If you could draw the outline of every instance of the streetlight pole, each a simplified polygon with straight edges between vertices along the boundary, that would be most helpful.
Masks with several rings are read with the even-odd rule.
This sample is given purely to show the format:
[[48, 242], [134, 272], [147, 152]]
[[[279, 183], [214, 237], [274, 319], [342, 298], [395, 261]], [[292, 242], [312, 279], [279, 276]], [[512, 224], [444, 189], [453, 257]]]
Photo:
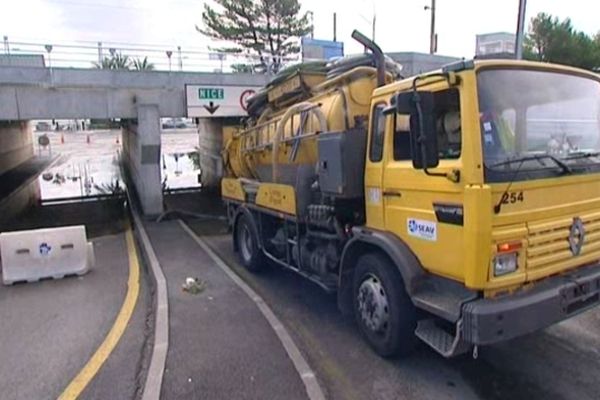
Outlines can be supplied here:
[[376, 25], [376, 15], [374, 11], [372, 21], [372, 40], [375, 41]]
[[309, 10], [308, 12], [307, 10], [307, 14], [310, 15], [310, 38], [313, 39], [314, 39], [314, 12]]
[[424, 8], [425, 10], [429, 10], [431, 11], [430, 34], [430, 54], [435, 54], [437, 50], [437, 37], [435, 31], [435, 22], [436, 4], [435, 0], [431, 0], [431, 6], [425, 6]]
[[516, 59], [518, 60], [522, 59], [523, 53], [523, 48], [524, 28], [525, 22], [526, 4], [526, 0], [519, 0], [519, 6], [517, 26], [516, 39], [515, 47]]

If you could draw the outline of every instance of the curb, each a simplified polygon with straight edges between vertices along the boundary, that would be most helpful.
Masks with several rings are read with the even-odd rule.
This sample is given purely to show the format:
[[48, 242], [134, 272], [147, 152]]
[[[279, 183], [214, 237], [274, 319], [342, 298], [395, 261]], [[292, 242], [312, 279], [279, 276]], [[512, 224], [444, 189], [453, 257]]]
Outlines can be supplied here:
[[136, 235], [149, 266], [156, 285], [156, 308], [154, 330], [154, 340], [150, 363], [142, 396], [142, 400], [159, 400], [160, 397], [169, 341], [168, 298], [166, 280], [155, 252], [154, 251], [144, 226], [137, 211], [131, 202], [130, 203]]

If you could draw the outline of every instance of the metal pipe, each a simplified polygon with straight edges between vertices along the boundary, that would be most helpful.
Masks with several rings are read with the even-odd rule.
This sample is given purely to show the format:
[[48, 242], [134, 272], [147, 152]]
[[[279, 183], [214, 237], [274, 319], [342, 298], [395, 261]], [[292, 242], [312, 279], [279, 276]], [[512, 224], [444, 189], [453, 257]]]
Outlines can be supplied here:
[[337, 14], [335, 11], [333, 14], [333, 41], [336, 42], [337, 40]]
[[383, 53], [380, 47], [373, 41], [368, 38], [357, 30], [352, 31], [352, 38], [357, 41], [372, 52], [375, 58], [375, 62], [377, 71], [377, 87], [385, 85], [385, 58]]
[[437, 51], [437, 36], [435, 32], [435, 19], [436, 7], [435, 0], [431, 0], [431, 6], [425, 6], [424, 8], [425, 10], [429, 10], [431, 11], [430, 34], [430, 54], [435, 54]]
[[516, 39], [515, 47], [516, 59], [518, 60], [522, 59], [523, 54], [523, 45], [524, 31], [526, 8], [526, 0], [519, 0], [519, 6], [517, 26]]

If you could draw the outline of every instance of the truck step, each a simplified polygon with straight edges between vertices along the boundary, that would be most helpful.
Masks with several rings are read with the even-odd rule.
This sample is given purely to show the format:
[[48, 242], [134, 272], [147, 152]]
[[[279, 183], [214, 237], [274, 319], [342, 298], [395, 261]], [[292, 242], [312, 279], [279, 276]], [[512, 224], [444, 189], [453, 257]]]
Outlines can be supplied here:
[[416, 336], [446, 358], [465, 353], [470, 350], [470, 345], [464, 342], [461, 338], [461, 323], [457, 323], [456, 335], [451, 334], [436, 324], [435, 319], [419, 320], [415, 333]]
[[478, 293], [465, 288], [462, 284], [443, 278], [430, 275], [421, 281], [415, 289], [411, 296], [413, 303], [419, 308], [450, 322], [455, 323], [459, 320], [463, 304], [476, 298]]

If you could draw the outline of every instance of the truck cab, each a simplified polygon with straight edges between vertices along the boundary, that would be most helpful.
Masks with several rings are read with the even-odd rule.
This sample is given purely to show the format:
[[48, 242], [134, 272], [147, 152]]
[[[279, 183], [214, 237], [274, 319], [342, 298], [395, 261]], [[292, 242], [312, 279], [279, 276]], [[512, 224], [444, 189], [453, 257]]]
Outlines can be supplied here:
[[409, 249], [425, 272], [417, 279], [403, 277], [407, 294], [418, 308], [452, 323], [455, 331], [441, 342], [439, 324], [417, 321], [416, 334], [446, 356], [461, 351], [462, 344], [481, 345], [509, 339], [546, 326], [599, 304], [600, 293], [600, 78], [595, 74], [559, 65], [503, 60], [454, 63], [437, 72], [407, 79], [376, 89], [372, 100], [365, 170], [366, 231], [390, 233]]

